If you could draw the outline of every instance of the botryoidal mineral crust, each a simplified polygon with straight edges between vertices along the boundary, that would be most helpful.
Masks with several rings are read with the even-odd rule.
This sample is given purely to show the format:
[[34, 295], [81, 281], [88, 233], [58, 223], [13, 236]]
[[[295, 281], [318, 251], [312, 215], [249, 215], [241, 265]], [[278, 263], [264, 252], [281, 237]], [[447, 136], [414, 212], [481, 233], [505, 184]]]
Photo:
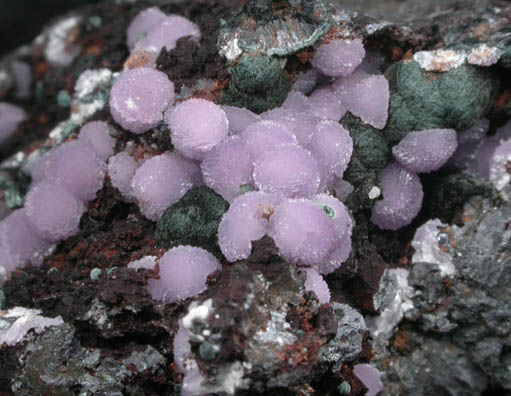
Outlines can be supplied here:
[[[385, 21], [348, 11], [329, 1], [292, 0], [204, 1], [114, 0], [78, 9], [51, 22], [34, 42], [0, 59], [0, 101], [15, 104], [17, 129], [1, 123], [10, 134], [0, 146], [0, 220], [25, 204], [27, 213], [46, 222], [37, 224], [52, 242], [28, 239], [30, 222], [18, 215], [10, 218], [27, 232], [26, 244], [42, 242], [31, 266], [9, 270], [11, 234], [0, 228], [0, 295], [0, 394], [12, 395], [234, 395], [374, 395], [381, 391], [381, 395], [478, 395], [511, 392], [511, 264], [510, 189], [507, 176], [499, 178], [498, 190], [478, 172], [460, 171], [453, 160], [438, 171], [409, 177], [424, 198], [419, 215], [396, 231], [384, 231], [371, 222], [371, 210], [385, 199], [381, 173], [408, 163], [417, 131], [456, 130], [458, 140], [475, 125], [486, 125], [471, 144], [493, 148], [506, 133], [497, 132], [511, 118], [510, 86], [506, 79], [511, 63], [508, 28], [511, 6], [502, 0], [486, 0], [470, 7], [450, 7], [452, 2], [408, 0]], [[336, 175], [328, 184], [345, 206], [347, 235], [351, 238], [351, 254], [323, 278], [313, 267], [305, 271], [290, 261], [317, 263], [305, 253], [294, 258], [295, 248], [282, 231], [251, 241], [238, 262], [229, 262], [219, 240], [218, 227], [237, 194], [251, 194], [255, 185], [220, 182], [210, 173], [224, 165], [211, 155], [200, 165], [206, 170], [205, 185], [196, 182], [198, 163], [206, 154], [196, 148], [190, 161], [175, 152], [188, 149], [180, 134], [186, 127], [171, 110], [151, 112], [153, 119], [121, 121], [128, 113], [109, 108], [109, 95], [123, 68], [144, 66], [168, 86], [157, 105], [201, 103], [219, 115], [220, 141], [237, 143], [247, 124], [284, 122], [307, 150], [333, 153], [291, 122], [290, 110], [305, 124], [315, 117], [339, 118], [323, 122], [325, 130], [346, 131], [346, 160], [334, 161]], [[104, 181], [90, 187], [78, 201], [59, 196], [78, 206], [72, 223], [56, 232], [47, 227], [60, 217], [47, 214], [37, 194], [50, 196], [62, 187], [62, 176], [72, 184], [73, 175], [51, 167], [45, 153], [70, 151], [86, 138], [80, 128], [89, 121], [103, 121], [107, 139], [99, 144], [97, 175]], [[148, 284], [160, 284], [160, 260], [168, 249], [188, 244], [208, 250], [215, 266], [201, 284], [201, 294], [170, 304], [155, 300]], [[175, 203], [154, 209], [137, 203], [145, 193], [145, 176], [132, 186], [131, 179], [141, 167], [149, 168], [156, 157], [187, 170], [186, 186]], [[157, 21], [173, 14], [193, 32], [157, 53], [136, 52], [156, 35], [125, 38], [127, 27], [137, 14], [151, 6]], [[348, 63], [339, 68], [316, 54], [340, 50], [366, 57], [355, 71]], [[315, 196], [320, 209], [299, 201], [318, 216], [336, 217], [326, 194]], [[322, 280], [331, 303], [322, 305], [307, 279], [309, 271]], [[359, 85], [359, 92], [375, 89], [375, 103], [352, 98], [348, 88]], [[300, 204], [260, 209], [259, 226], [276, 214]], [[258, 161], [257, 189], [282, 188], [266, 181]], [[310, 184], [320, 183], [324, 158], [318, 156]], [[116, 164], [117, 158], [125, 158], [130, 167], [124, 175]], [[330, 246], [331, 235], [325, 232], [316, 244]], [[468, 153], [469, 163], [485, 156]], [[499, 172], [510, 173], [503, 158]], [[339, 94], [346, 103], [330, 103]], [[162, 289], [161, 301], [172, 297]], [[47, 182], [52, 171], [60, 178]]]

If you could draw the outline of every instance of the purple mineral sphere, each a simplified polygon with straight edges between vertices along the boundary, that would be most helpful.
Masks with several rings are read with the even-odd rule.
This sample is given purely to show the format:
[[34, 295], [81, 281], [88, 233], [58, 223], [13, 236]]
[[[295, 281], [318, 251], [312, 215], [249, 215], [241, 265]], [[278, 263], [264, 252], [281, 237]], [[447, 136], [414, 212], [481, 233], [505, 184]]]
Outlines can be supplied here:
[[101, 121], [94, 121], [86, 124], [81, 128], [78, 138], [78, 140], [89, 146], [95, 153], [99, 159], [105, 161], [114, 153], [115, 139], [110, 136], [110, 129], [108, 123]]
[[240, 136], [236, 135], [228, 138], [217, 145], [210, 151], [206, 155], [201, 164], [201, 169], [205, 184], [219, 194], [226, 200], [230, 202], [240, 194], [240, 186], [247, 184], [252, 184], [252, 180], [253, 166], [251, 158], [250, 151], [245, 142]]
[[125, 200], [129, 202], [133, 201], [134, 199], [133, 191], [131, 185], [136, 170], [138, 166], [134, 158], [124, 151], [117, 154], [111, 157], [108, 162], [108, 173], [112, 186], [118, 189]]
[[365, 51], [361, 39], [355, 39], [353, 40], [337, 40], [333, 41], [328, 44], [320, 46], [317, 50], [311, 62], [314, 67], [322, 73], [328, 76], [335, 77], [350, 75], [362, 61], [365, 55]]
[[136, 15], [130, 23], [127, 30], [126, 34], [127, 38], [127, 46], [131, 49], [135, 46], [136, 42], [144, 38], [148, 31], [161, 22], [166, 16], [159, 8], [155, 7], [151, 7], [141, 11], [141, 12]]
[[24, 110], [20, 107], [9, 103], [4, 102], [0, 102], [0, 144], [11, 136], [16, 130], [19, 124], [26, 118], [26, 114]]
[[169, 15], [164, 18], [156, 25], [149, 30], [144, 38], [136, 42], [135, 47], [137, 49], [143, 49], [159, 53], [161, 49], [166, 48], [167, 51], [174, 49], [178, 40], [183, 37], [190, 36], [197, 41], [200, 39], [200, 30], [197, 25], [184, 17], [177, 15]]
[[228, 136], [228, 121], [225, 113], [221, 107], [210, 101], [202, 99], [189, 99], [177, 105], [167, 116], [167, 122], [169, 126], [172, 142], [175, 148], [186, 157], [194, 159], [202, 160], [208, 151]]
[[156, 156], [144, 162], [136, 171], [132, 181], [133, 194], [138, 202], [141, 212], [149, 219], [156, 221], [164, 212], [167, 208], [184, 196], [187, 191], [193, 186], [190, 173], [183, 165], [182, 161], [176, 154], [170, 153], [160, 155]]
[[393, 162], [384, 169], [380, 175], [380, 180], [383, 196], [383, 200], [377, 201], [373, 208], [371, 221], [382, 229], [395, 230], [411, 223], [420, 210], [422, 204], [423, 194], [422, 186], [419, 177], [414, 173], [408, 170], [398, 163]]
[[413, 172], [420, 173], [426, 173], [437, 170], [444, 165], [453, 154], [457, 147], [457, 138], [456, 131], [449, 129], [430, 129], [432, 130], [417, 131], [411, 132], [396, 145], [392, 150], [395, 159], [402, 165]]
[[151, 68], [136, 68], [124, 72], [119, 76], [113, 85], [110, 94], [110, 109], [113, 119], [124, 128], [134, 133], [141, 134], [158, 125], [163, 119], [163, 113], [174, 101], [174, 85], [168, 78], [166, 74]]
[[269, 225], [268, 220], [272, 215], [282, 198], [274, 194], [270, 194], [257, 191], [246, 193], [234, 199], [230, 206], [228, 211], [224, 214], [218, 229], [218, 242], [222, 252], [227, 259], [232, 262], [247, 258], [250, 254], [252, 249], [252, 242], [261, 238], [268, 232]]
[[45, 239], [55, 242], [65, 239], [75, 234], [79, 231], [79, 224], [81, 216], [85, 210], [84, 205], [71, 194], [61, 187], [50, 181], [42, 181], [31, 188], [26, 197], [24, 208], [28, 219], [37, 231], [38, 234]]
[[166, 304], [170, 304], [196, 295], [204, 291], [207, 287], [206, 282], [208, 275], [222, 268], [218, 261], [212, 254], [205, 250], [197, 247], [187, 246], [179, 246], [170, 250], [161, 257], [159, 261], [159, 279], [149, 279], [147, 289], [153, 298]]
[[320, 169], [316, 161], [310, 152], [299, 146], [286, 146], [269, 152], [256, 160], [254, 167], [254, 180], [255, 184], [261, 191], [279, 194], [283, 196], [292, 198], [305, 197], [309, 197], [316, 193], [320, 185], [321, 179]]
[[322, 262], [334, 248], [335, 234], [334, 227], [331, 220], [324, 210], [309, 200], [302, 199], [286, 200], [278, 206], [270, 219], [270, 234], [279, 250], [281, 256], [286, 260], [295, 264], [305, 266], [316, 266]]

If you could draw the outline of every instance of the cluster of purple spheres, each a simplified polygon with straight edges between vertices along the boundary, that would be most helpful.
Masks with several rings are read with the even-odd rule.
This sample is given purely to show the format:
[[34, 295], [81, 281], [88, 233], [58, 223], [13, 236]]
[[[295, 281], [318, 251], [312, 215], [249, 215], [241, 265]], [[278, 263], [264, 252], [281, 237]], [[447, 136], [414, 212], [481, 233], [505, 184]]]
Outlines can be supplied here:
[[41, 265], [43, 257], [56, 243], [78, 233], [81, 216], [85, 210], [85, 205], [96, 196], [97, 191], [102, 188], [105, 174], [106, 161], [113, 153], [115, 141], [110, 135], [108, 124], [102, 122], [91, 122], [83, 126], [77, 139], [63, 144], [33, 162], [28, 168], [32, 178], [32, 185], [26, 196], [24, 207], [14, 211], [0, 223], [0, 249], [3, 254], [3, 267], [8, 273], [30, 261], [32, 265]]

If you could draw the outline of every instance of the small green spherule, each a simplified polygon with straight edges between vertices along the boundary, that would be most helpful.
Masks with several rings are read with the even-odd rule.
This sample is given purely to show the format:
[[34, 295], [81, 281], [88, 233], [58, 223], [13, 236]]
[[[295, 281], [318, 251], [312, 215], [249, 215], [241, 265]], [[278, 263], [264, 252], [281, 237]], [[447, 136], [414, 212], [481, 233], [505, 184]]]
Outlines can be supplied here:
[[344, 381], [338, 386], [338, 390], [341, 395], [349, 395], [351, 392], [351, 388], [350, 384], [346, 381]]
[[182, 199], [167, 209], [157, 222], [155, 237], [157, 247], [167, 249], [181, 245], [190, 245], [204, 248], [215, 254], [219, 254], [219, 249], [217, 243], [217, 230], [222, 217], [227, 210], [229, 205], [223, 198], [211, 189], [204, 186], [191, 188]]
[[323, 205], [322, 208], [327, 215], [331, 218], [335, 218], [335, 211], [331, 207], [327, 205]]
[[58, 92], [57, 97], [57, 101], [60, 107], [69, 107], [71, 103], [71, 97], [67, 91], [66, 90], [62, 90]]
[[466, 64], [443, 73], [424, 72], [416, 61], [408, 62], [400, 62], [390, 67], [385, 74], [389, 82], [391, 90], [391, 96], [389, 108], [389, 118], [384, 131], [386, 137], [391, 143], [396, 143], [406, 136], [409, 132], [435, 128], [451, 128], [457, 130], [464, 130], [471, 127], [489, 111], [498, 87], [498, 81], [489, 69]]
[[98, 280], [101, 274], [102, 270], [99, 268], [93, 268], [90, 273], [90, 276], [91, 280], [96, 281]]
[[217, 355], [219, 350], [219, 346], [208, 342], [203, 342], [199, 347], [199, 353], [201, 357], [205, 360], [213, 360], [215, 359]]
[[4, 293], [2, 289], [0, 289], [0, 310], [3, 310], [6, 306], [6, 298]]
[[101, 17], [97, 16], [92, 16], [89, 18], [89, 22], [93, 27], [97, 28], [101, 27], [102, 23], [102, 21]]
[[107, 275], [109, 275], [117, 269], [119, 267], [114, 267], [116, 266], [109, 268], [107, 271]]

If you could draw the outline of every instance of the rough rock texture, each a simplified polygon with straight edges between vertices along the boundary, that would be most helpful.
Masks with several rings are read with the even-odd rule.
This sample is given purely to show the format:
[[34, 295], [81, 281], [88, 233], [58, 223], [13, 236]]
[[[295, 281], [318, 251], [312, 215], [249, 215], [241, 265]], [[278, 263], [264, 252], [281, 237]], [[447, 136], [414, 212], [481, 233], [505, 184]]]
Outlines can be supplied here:
[[[109, 395], [179, 395], [184, 378], [173, 359], [173, 339], [185, 314], [193, 311], [193, 305], [211, 301], [214, 315], [188, 328], [195, 335], [211, 329], [207, 343], [192, 340], [191, 351], [202, 375], [224, 391], [236, 390], [239, 395], [364, 395], [367, 389], [352, 372], [355, 365], [374, 364], [383, 373], [384, 395], [471, 395], [509, 394], [511, 357], [510, 350], [510, 192], [506, 186], [498, 195], [486, 181], [446, 168], [421, 177], [425, 203], [414, 222], [395, 232], [380, 230], [369, 221], [370, 211], [377, 199], [378, 177], [390, 160], [392, 148], [410, 131], [431, 128], [452, 128], [460, 132], [487, 116], [490, 136], [511, 116], [509, 21], [511, 8], [504, 0], [488, 0], [476, 3], [467, 0], [378, 2], [373, 10], [357, 0], [342, 2], [382, 16], [377, 19], [338, 8], [319, 0], [259, 1], [204, 0], [191, 2], [159, 0], [114, 0], [79, 9], [66, 22], [71, 26], [63, 52], [50, 53], [37, 43], [0, 60], [0, 99], [23, 107], [28, 117], [0, 148], [0, 219], [22, 205], [30, 184], [30, 164], [52, 148], [75, 138], [84, 122], [99, 120], [114, 124], [107, 105], [110, 88], [129, 55], [125, 32], [132, 18], [148, 6], [159, 6], [164, 13], [183, 15], [201, 27], [201, 42], [182, 37], [171, 51], [162, 50], [155, 64], [174, 83], [177, 102], [193, 97], [250, 108], [258, 113], [282, 104], [292, 86], [308, 95], [316, 82], [321, 88], [332, 82], [312, 71], [310, 64], [320, 40], [361, 39], [368, 55], [361, 65], [367, 73], [385, 73], [392, 91], [386, 128], [377, 130], [349, 112], [340, 120], [353, 139], [353, 156], [343, 177], [356, 188], [343, 201], [354, 215], [351, 257], [325, 279], [330, 289], [332, 305], [320, 305], [313, 292], [304, 292], [304, 275], [278, 257], [278, 250], [269, 236], [252, 243], [252, 254], [241, 263], [227, 263], [215, 245], [215, 225], [226, 207], [224, 200], [185, 196], [168, 210], [158, 224], [145, 218], [135, 203], [127, 203], [107, 177], [81, 219], [78, 234], [60, 242], [39, 267], [30, 266], [16, 270], [0, 291], [0, 307], [7, 309], [22, 307], [40, 310], [45, 319], [61, 317], [64, 323], [37, 334], [31, 332], [16, 345], [0, 347], [0, 394]], [[167, 305], [153, 301], [146, 288], [148, 279], [158, 277], [159, 268], [127, 268], [128, 264], [150, 255], [156, 260], [173, 244], [190, 243], [188, 239], [217, 253], [223, 269], [209, 276], [207, 290], [198, 297]], [[437, 264], [413, 262], [412, 240], [418, 227], [436, 217], [448, 225], [439, 238], [458, 271], [453, 278], [441, 277]], [[115, 153], [126, 152], [138, 163], [173, 149], [167, 125], [159, 125], [138, 136], [115, 125]], [[29, 64], [33, 79], [27, 98], [16, 98], [16, 79], [9, 73], [11, 59]], [[218, 373], [230, 373], [238, 361], [243, 368], [242, 377], [229, 388]], [[388, 338], [375, 336], [374, 318], [389, 318]], [[200, 218], [204, 228], [187, 228], [194, 217]], [[60, 67], [51, 61], [63, 55], [69, 65]], [[47, 28], [41, 38], [46, 44], [53, 29]]]

